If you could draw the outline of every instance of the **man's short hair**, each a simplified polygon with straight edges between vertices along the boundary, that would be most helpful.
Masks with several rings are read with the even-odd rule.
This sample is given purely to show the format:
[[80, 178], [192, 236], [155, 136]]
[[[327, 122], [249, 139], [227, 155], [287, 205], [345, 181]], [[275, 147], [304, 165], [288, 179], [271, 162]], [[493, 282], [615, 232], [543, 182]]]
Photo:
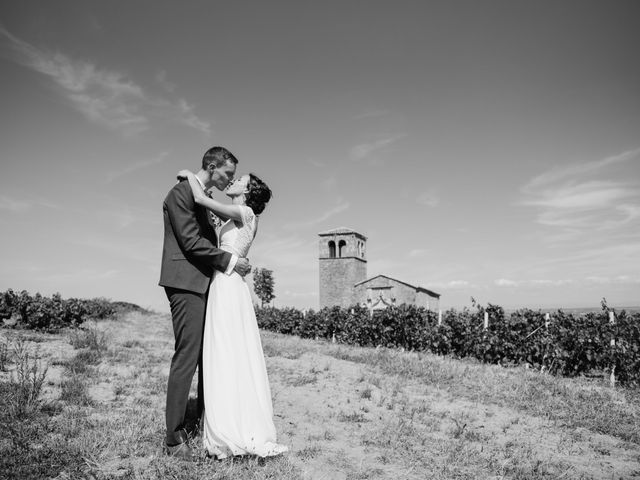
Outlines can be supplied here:
[[237, 166], [238, 161], [236, 157], [229, 151], [225, 147], [215, 146], [206, 151], [203, 157], [202, 162], [202, 169], [204, 170], [208, 169], [209, 165], [213, 163], [216, 168], [224, 166], [228, 162], [230, 162]]

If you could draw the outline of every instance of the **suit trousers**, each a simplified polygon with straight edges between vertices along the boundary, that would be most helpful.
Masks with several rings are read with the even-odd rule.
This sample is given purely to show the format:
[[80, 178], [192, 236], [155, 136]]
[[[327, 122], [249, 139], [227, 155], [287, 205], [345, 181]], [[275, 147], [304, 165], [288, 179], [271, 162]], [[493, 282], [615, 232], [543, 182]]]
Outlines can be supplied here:
[[167, 389], [166, 406], [166, 424], [167, 430], [166, 441], [167, 445], [175, 445], [184, 441], [184, 427], [190, 389], [196, 367], [198, 367], [198, 417], [202, 414], [204, 402], [203, 395], [202, 366], [202, 345], [207, 293], [203, 294], [169, 287], [165, 287], [165, 291], [170, 304], [175, 341], [174, 352], [171, 362]]

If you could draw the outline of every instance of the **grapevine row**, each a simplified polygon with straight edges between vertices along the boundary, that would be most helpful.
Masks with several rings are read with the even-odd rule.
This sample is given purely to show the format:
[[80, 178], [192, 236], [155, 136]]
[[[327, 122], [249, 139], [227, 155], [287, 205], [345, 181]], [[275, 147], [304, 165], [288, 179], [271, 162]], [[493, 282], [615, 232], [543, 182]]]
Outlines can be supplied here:
[[[472, 357], [486, 363], [508, 366], [525, 364], [537, 369], [560, 375], [572, 376], [610, 372], [614, 369], [617, 381], [628, 384], [640, 384], [640, 313], [628, 314], [624, 311], [615, 312], [616, 323], [611, 323], [608, 308], [604, 304], [602, 312], [576, 315], [557, 310], [546, 321], [544, 312], [522, 309], [507, 315], [502, 307], [490, 304], [486, 307], [479, 306], [475, 309], [451, 310], [444, 312], [439, 326], [438, 313], [410, 305], [394, 306], [371, 315], [368, 309], [358, 306], [347, 308], [334, 307], [305, 313], [293, 308], [257, 308], [257, 316], [259, 328], [309, 338], [323, 338], [351, 345], [398, 348], [417, 351], [426, 351], [441, 355], [449, 355], [459, 358]], [[490, 320], [485, 328], [485, 311]]]
[[124, 311], [142, 310], [139, 306], [123, 302], [113, 302], [105, 298], [83, 299], [72, 298], [64, 300], [58, 292], [50, 297], [39, 294], [32, 295], [23, 289], [19, 294], [10, 289], [4, 292], [0, 292], [0, 326], [6, 320], [9, 325], [20, 328], [54, 331], [64, 327], [77, 326], [88, 320], [96, 320], [111, 317]]

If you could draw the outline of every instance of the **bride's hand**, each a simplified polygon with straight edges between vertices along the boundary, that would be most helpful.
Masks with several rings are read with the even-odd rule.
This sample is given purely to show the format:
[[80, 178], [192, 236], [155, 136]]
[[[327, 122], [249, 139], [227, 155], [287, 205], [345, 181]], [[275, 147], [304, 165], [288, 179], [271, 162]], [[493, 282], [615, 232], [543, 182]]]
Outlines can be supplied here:
[[187, 179], [189, 174], [191, 174], [193, 173], [189, 170], [184, 169], [184, 170], [179, 171], [177, 175], [178, 180]]

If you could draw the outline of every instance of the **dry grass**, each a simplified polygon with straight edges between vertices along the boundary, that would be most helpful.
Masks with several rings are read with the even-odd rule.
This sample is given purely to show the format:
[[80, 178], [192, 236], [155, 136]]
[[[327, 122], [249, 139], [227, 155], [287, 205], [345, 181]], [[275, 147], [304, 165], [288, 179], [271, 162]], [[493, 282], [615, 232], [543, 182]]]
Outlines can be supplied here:
[[614, 389], [591, 380], [555, 378], [522, 369], [506, 369], [422, 354], [380, 349], [355, 348], [263, 332], [263, 341], [271, 383], [279, 441], [291, 446], [291, 452], [275, 459], [248, 458], [216, 462], [207, 459], [197, 437], [191, 441], [199, 456], [197, 462], [183, 463], [162, 455], [165, 392], [173, 341], [169, 318], [136, 313], [117, 320], [101, 322], [84, 330], [50, 334], [30, 333], [26, 336], [11, 330], [0, 330], [0, 345], [7, 345], [3, 366], [9, 371], [0, 373], [0, 396], [3, 404], [16, 401], [17, 384], [32, 401], [23, 413], [0, 412], [0, 428], [9, 433], [0, 440], [0, 478], [115, 479], [331, 479], [537, 479], [640, 478], [640, 397], [636, 391]]

